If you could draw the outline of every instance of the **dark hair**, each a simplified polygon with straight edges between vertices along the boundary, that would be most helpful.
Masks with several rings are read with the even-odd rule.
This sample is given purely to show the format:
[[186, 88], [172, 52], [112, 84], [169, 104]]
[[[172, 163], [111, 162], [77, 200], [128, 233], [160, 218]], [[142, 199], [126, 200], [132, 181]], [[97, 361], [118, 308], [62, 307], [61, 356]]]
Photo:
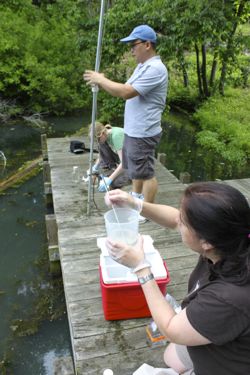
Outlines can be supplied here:
[[220, 257], [220, 261], [211, 266], [211, 279], [218, 277], [222, 278], [231, 276], [234, 277], [234, 282], [238, 284], [243, 284], [250, 280], [250, 208], [247, 200], [241, 192], [234, 188], [225, 184], [213, 182], [197, 183], [189, 185], [185, 191], [181, 207], [186, 222], [196, 233], [199, 238], [203, 239], [212, 245], [217, 253]]

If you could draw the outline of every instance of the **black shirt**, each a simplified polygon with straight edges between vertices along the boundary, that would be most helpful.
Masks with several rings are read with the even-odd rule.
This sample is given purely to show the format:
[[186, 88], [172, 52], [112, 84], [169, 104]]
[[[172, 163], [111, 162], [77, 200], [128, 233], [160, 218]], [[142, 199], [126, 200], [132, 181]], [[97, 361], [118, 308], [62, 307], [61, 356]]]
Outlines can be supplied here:
[[244, 375], [250, 374], [250, 283], [243, 285], [236, 285], [230, 277], [225, 280], [217, 279], [209, 282], [209, 267], [208, 260], [200, 257], [197, 265], [190, 277], [188, 291], [189, 293], [182, 303], [182, 308], [186, 308], [187, 317], [190, 323], [200, 334], [208, 339], [212, 343], [208, 345], [192, 346], [187, 347], [190, 356], [194, 365], [194, 370], [196, 375]]

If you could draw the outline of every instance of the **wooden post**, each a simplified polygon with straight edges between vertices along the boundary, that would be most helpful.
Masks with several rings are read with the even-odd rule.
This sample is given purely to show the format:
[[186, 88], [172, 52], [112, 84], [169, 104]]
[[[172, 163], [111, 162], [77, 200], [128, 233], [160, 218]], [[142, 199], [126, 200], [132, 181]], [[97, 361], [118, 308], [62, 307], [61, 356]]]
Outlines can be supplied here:
[[57, 276], [61, 274], [61, 267], [59, 250], [58, 246], [55, 246], [51, 245], [53, 246], [48, 246], [48, 250], [49, 262], [50, 273], [54, 276]]
[[50, 167], [50, 166], [48, 161], [44, 161], [43, 164], [43, 176], [44, 182], [51, 182]]
[[179, 176], [179, 180], [184, 184], [186, 184], [190, 183], [191, 179], [191, 175], [187, 172], [181, 172]]
[[49, 214], [45, 215], [46, 228], [47, 232], [47, 237], [49, 246], [58, 246], [58, 229], [55, 215], [53, 214]]
[[47, 136], [46, 134], [42, 134], [41, 137], [41, 145], [43, 160], [46, 161], [48, 160], [48, 156], [47, 143]]
[[158, 161], [165, 166], [166, 162], [166, 157], [167, 157], [165, 153], [158, 153], [157, 158]]
[[50, 266], [50, 272], [54, 275], [58, 275], [61, 273], [60, 258], [58, 244], [58, 229], [55, 215], [53, 214], [47, 214], [45, 217], [46, 226], [48, 243], [48, 251]]
[[51, 182], [44, 182], [44, 187], [45, 201], [46, 207], [49, 211], [50, 213], [53, 212], [54, 212], [53, 201], [53, 197], [52, 193]]

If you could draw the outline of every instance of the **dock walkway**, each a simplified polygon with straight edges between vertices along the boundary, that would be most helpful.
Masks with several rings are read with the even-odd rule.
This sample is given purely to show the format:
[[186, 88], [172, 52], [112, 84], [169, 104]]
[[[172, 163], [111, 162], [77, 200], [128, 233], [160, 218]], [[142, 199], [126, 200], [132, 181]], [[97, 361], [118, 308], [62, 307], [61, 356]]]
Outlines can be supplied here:
[[[93, 205], [91, 217], [87, 217], [87, 185], [82, 182], [76, 184], [72, 182], [72, 172], [73, 166], [78, 165], [83, 174], [88, 168], [89, 160], [89, 153], [76, 155], [69, 152], [69, 146], [71, 138], [49, 138], [47, 143], [54, 211], [58, 230], [58, 243], [72, 346], [73, 360], [76, 374], [87, 375], [101, 375], [106, 368], [111, 368], [115, 375], [131, 375], [141, 364], [146, 363], [156, 367], [164, 367], [162, 355], [163, 347], [152, 348], [147, 344], [145, 328], [149, 318], [114, 321], [106, 321], [103, 315], [101, 294], [98, 271], [100, 251], [97, 247], [97, 238], [105, 236], [103, 213], [108, 210], [104, 203], [103, 194], [96, 192], [94, 197], [97, 208]], [[185, 295], [187, 288], [187, 279], [198, 257], [182, 244], [180, 236], [177, 232], [165, 229], [149, 221], [140, 225], [140, 234], [150, 234], [153, 238], [155, 247], [159, 250], [168, 267], [171, 279], [167, 289], [177, 300], [181, 300]], [[180, 198], [185, 186], [163, 166], [158, 161], [156, 169], [159, 186], [156, 203], [167, 204], [178, 207]], [[249, 196], [250, 180], [227, 181]], [[65, 373], [60, 369], [57, 374]], [[69, 370], [66, 375], [74, 373]]]

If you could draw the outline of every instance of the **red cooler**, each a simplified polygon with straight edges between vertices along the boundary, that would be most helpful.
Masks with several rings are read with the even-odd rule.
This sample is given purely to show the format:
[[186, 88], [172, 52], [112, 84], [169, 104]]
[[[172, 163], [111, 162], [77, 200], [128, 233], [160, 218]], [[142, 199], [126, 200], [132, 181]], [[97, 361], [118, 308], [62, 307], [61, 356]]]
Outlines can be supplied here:
[[[103, 275], [104, 268], [103, 262], [102, 260], [99, 268], [102, 297], [102, 301], [104, 314], [106, 320], [115, 320], [135, 318], [150, 317], [151, 315], [146, 302], [141, 286], [137, 281], [125, 282], [105, 283]], [[164, 276], [156, 276], [156, 281], [163, 295], [166, 295], [167, 285], [170, 281], [169, 275], [166, 264], [167, 263], [163, 262]], [[153, 268], [151, 272], [155, 275]], [[127, 269], [128, 267], [120, 266], [123, 267]]]

